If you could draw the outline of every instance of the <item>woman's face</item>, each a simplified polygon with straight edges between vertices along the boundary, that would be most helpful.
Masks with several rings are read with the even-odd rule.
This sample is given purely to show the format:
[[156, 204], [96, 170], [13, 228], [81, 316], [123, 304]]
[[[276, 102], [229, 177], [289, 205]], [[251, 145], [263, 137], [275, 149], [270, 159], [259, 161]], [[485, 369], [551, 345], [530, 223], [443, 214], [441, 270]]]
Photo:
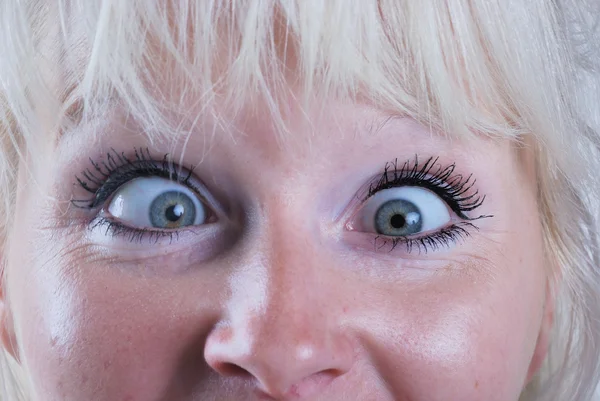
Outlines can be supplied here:
[[324, 109], [288, 115], [286, 133], [277, 132], [267, 112], [245, 115], [217, 125], [205, 120], [175, 142], [148, 141], [135, 124], [117, 111], [68, 133], [21, 165], [7, 264], [8, 313], [13, 323], [4, 327], [6, 338], [14, 333], [20, 346], [17, 357], [27, 368], [39, 400], [149, 401], [220, 400], [402, 400], [423, 401], [516, 400], [544, 355], [549, 313], [545, 313], [546, 279], [534, 175], [530, 155], [506, 142], [477, 137], [462, 141], [448, 138], [408, 119], [392, 118], [363, 105], [343, 105], [331, 100]]

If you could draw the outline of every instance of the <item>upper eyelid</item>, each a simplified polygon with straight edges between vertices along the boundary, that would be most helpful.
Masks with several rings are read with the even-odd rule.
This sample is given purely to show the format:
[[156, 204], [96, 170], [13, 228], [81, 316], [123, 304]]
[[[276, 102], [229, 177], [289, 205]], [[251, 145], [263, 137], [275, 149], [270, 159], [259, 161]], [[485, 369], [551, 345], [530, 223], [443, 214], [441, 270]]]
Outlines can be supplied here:
[[[152, 177], [158, 177], [168, 179], [183, 185], [187, 184], [187, 180], [181, 180], [176, 172], [169, 170], [165, 170], [157, 166], [152, 167], [154, 170], [152, 175], [148, 164], [143, 168], [137, 168], [134, 166], [122, 166], [117, 168], [107, 176], [103, 182], [98, 182], [96, 179], [92, 178], [93, 182], [99, 185], [95, 188], [90, 187], [89, 184], [78, 177], [77, 179], [81, 186], [93, 195], [90, 203], [89, 208], [95, 208], [99, 206], [99, 204], [105, 202], [110, 195], [123, 185], [135, 178]], [[109, 194], [104, 194], [98, 199], [99, 192], [113, 179], [120, 174], [129, 174], [142, 173], [140, 172], [149, 173], [123, 178], [115, 184], [111, 189]], [[190, 188], [196, 192], [200, 192], [192, 185]], [[87, 176], [84, 177], [89, 180]]]
[[[368, 192], [364, 200], [366, 200], [376, 192], [383, 189], [395, 187], [401, 181], [407, 181], [410, 179], [420, 182], [429, 177], [435, 177], [435, 182], [444, 183], [451, 185], [452, 181], [464, 177], [460, 174], [453, 174], [456, 167], [456, 163], [451, 163], [444, 167], [439, 163], [439, 157], [430, 157], [421, 165], [416, 154], [413, 160], [406, 160], [399, 169], [398, 164], [398, 159], [386, 163], [383, 172], [378, 175], [379, 179], [375, 178], [371, 180], [368, 188]], [[392, 175], [390, 180], [390, 171]], [[412, 167], [409, 166], [412, 162]]]
[[[135, 148], [133, 158], [117, 152], [113, 149], [105, 155], [105, 159], [99, 162], [89, 158], [90, 166], [76, 177], [78, 184], [85, 190], [93, 196], [89, 199], [73, 199], [72, 204], [89, 209], [94, 209], [99, 207], [111, 198], [114, 193], [122, 186], [133, 179], [148, 176], [164, 178], [187, 186], [197, 194], [203, 203], [221, 213], [225, 212], [220, 204], [203, 182], [194, 175], [194, 167], [188, 168], [170, 161], [166, 155], [160, 160], [151, 156], [149, 151]], [[109, 192], [98, 199], [98, 194], [112, 178], [120, 174], [131, 174], [131, 176], [123, 178], [115, 184], [113, 188], [109, 188]]]
[[[450, 163], [444, 166], [439, 161], [439, 157], [430, 157], [422, 163], [416, 154], [413, 160], [408, 159], [400, 166], [397, 159], [386, 163], [382, 172], [368, 181], [361, 191], [364, 195], [361, 203], [365, 202], [375, 193], [384, 189], [410, 185], [421, 186], [428, 184], [430, 189], [443, 199], [460, 218], [467, 220], [473, 220], [484, 216], [470, 218], [461, 212], [466, 211], [471, 211], [481, 206], [486, 196], [480, 195], [472, 175], [466, 176], [455, 172], [456, 164]], [[114, 149], [106, 153], [103, 160], [96, 160], [90, 159], [91, 166], [84, 170], [80, 176], [76, 176], [78, 182], [84, 189], [93, 195], [93, 199], [83, 200], [76, 200], [72, 202], [81, 205], [87, 203], [88, 208], [97, 207], [99, 203], [105, 202], [110, 195], [98, 200], [98, 191], [102, 189], [113, 174], [124, 171], [137, 172], [152, 169], [152, 176], [157, 176], [188, 185], [208, 206], [220, 205], [216, 200], [209, 189], [194, 174], [194, 167], [187, 168], [170, 160], [167, 153], [161, 158], [152, 156], [147, 148], [134, 148], [133, 154], [127, 155], [123, 152], [118, 152]], [[119, 185], [125, 184], [129, 179], [125, 179]], [[450, 191], [455, 197], [447, 196]], [[457, 207], [457, 203], [462, 203], [461, 208]], [[361, 197], [359, 192], [356, 197]], [[116, 186], [112, 192], [116, 191]]]
[[467, 216], [464, 212], [470, 212], [480, 207], [486, 199], [486, 195], [481, 195], [476, 185], [476, 180], [472, 174], [466, 176], [456, 172], [456, 162], [443, 166], [439, 161], [439, 157], [429, 157], [424, 163], [420, 163], [417, 154], [414, 159], [405, 161], [399, 169], [398, 158], [391, 162], [386, 163], [384, 170], [381, 174], [369, 181], [367, 191], [363, 198], [362, 203], [366, 202], [371, 196], [380, 191], [401, 186], [408, 186], [412, 185], [425, 187], [438, 195], [461, 219], [469, 221], [493, 216], [483, 215], [472, 217]]

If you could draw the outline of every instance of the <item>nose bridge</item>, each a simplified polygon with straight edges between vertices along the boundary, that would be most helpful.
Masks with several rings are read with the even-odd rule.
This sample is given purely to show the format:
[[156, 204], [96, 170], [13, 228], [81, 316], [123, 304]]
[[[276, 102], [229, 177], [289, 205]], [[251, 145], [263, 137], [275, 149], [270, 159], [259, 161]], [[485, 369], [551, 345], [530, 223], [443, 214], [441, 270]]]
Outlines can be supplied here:
[[[313, 394], [321, 389], [334, 378], [349, 370], [353, 360], [352, 347], [340, 324], [341, 306], [335, 291], [331, 290], [334, 278], [330, 271], [326, 251], [319, 246], [318, 233], [311, 232], [310, 225], [279, 213], [273, 213], [269, 223], [260, 237], [255, 239], [256, 258], [259, 262], [243, 268], [245, 278], [236, 280], [236, 286], [248, 289], [248, 285], [258, 287], [253, 293], [260, 294], [261, 300], [251, 299], [251, 293], [236, 291], [228, 306], [230, 317], [226, 335], [213, 335], [207, 343], [206, 355], [208, 363], [222, 374], [244, 371], [256, 379], [262, 390], [273, 396], [283, 397], [287, 394]], [[223, 368], [225, 366], [236, 366], [234, 370]]]
[[313, 232], [305, 221], [298, 221], [293, 217], [281, 216], [270, 224], [266, 234], [269, 239], [263, 243], [269, 248], [264, 250], [267, 279], [266, 299], [261, 312], [253, 318], [250, 329], [257, 334], [255, 348], [265, 352], [274, 351], [273, 340], [286, 349], [285, 353], [278, 353], [278, 358], [289, 358], [291, 363], [306, 359], [316, 350], [329, 348], [331, 340], [337, 330], [333, 311], [338, 307], [335, 293], [331, 292], [328, 283], [328, 264], [326, 252], [318, 247], [318, 234]]
[[[321, 236], [314, 210], [315, 206], [310, 199], [300, 199], [299, 194], [282, 194], [273, 198], [266, 208], [265, 224], [263, 234], [259, 240], [269, 284], [270, 304], [275, 315], [280, 318], [293, 318], [297, 321], [307, 317], [307, 314], [314, 314], [313, 319], [317, 319], [316, 312], [320, 311], [319, 305], [325, 302], [333, 303], [327, 282], [333, 266], [326, 248], [322, 245]], [[296, 313], [290, 314], [277, 313], [280, 309]]]

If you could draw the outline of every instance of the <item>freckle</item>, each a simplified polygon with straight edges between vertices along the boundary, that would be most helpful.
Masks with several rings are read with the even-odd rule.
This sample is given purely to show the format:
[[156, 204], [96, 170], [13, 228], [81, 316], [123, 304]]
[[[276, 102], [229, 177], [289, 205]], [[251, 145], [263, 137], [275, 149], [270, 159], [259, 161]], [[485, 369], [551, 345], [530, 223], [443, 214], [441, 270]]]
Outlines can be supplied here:
[[300, 396], [299, 389], [297, 384], [293, 384], [288, 391], [288, 394], [293, 397], [298, 397]]
[[227, 342], [231, 340], [233, 336], [232, 330], [229, 328], [224, 328], [217, 333], [217, 338], [220, 343], [222, 343]]
[[479, 385], [479, 381], [477, 379], [475, 382], [474, 388], [477, 389], [478, 389]]

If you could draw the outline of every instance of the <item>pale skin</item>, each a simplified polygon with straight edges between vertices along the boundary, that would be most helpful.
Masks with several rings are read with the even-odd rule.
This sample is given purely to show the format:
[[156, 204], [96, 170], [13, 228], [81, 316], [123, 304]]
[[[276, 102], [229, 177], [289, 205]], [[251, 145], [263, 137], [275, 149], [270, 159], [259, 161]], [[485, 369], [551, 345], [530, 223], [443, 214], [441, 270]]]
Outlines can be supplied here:
[[[77, 129], [44, 149], [52, 164], [21, 162], [17, 204], [7, 255], [4, 305], [3, 343], [28, 370], [39, 400], [149, 401], [176, 400], [318, 400], [515, 401], [546, 355], [552, 304], [547, 292], [547, 272], [531, 154], [505, 140], [492, 140], [477, 136], [463, 140], [451, 139], [405, 118], [395, 118], [362, 104], [344, 105], [332, 100], [326, 108], [285, 116], [289, 132], [279, 142], [268, 112], [233, 118], [225, 128], [208, 123], [195, 127], [184, 149], [183, 138], [170, 147], [161, 142], [151, 145], [130, 122], [124, 123], [117, 110], [107, 119]], [[141, 239], [133, 242], [127, 236], [106, 234], [106, 227], [91, 227], [89, 221], [99, 211], [77, 208], [69, 201], [89, 197], [74, 178], [112, 148], [130, 155], [137, 148], [145, 148], [160, 161], [166, 152], [186, 167], [196, 165], [192, 176], [206, 187], [207, 208], [214, 210], [210, 222], [179, 230], [178, 238]], [[356, 218], [366, 203], [364, 191], [390, 161], [413, 160], [416, 154], [423, 161], [436, 156], [441, 167], [456, 163], [456, 173], [477, 178], [474, 188], [487, 198], [470, 216], [492, 215], [472, 222], [467, 236], [434, 249], [376, 246], [376, 234], [361, 227]], [[89, 140], [90, 130], [101, 130], [98, 141]], [[462, 221], [444, 202], [454, 223]], [[37, 184], [25, 172], [28, 164]]]

